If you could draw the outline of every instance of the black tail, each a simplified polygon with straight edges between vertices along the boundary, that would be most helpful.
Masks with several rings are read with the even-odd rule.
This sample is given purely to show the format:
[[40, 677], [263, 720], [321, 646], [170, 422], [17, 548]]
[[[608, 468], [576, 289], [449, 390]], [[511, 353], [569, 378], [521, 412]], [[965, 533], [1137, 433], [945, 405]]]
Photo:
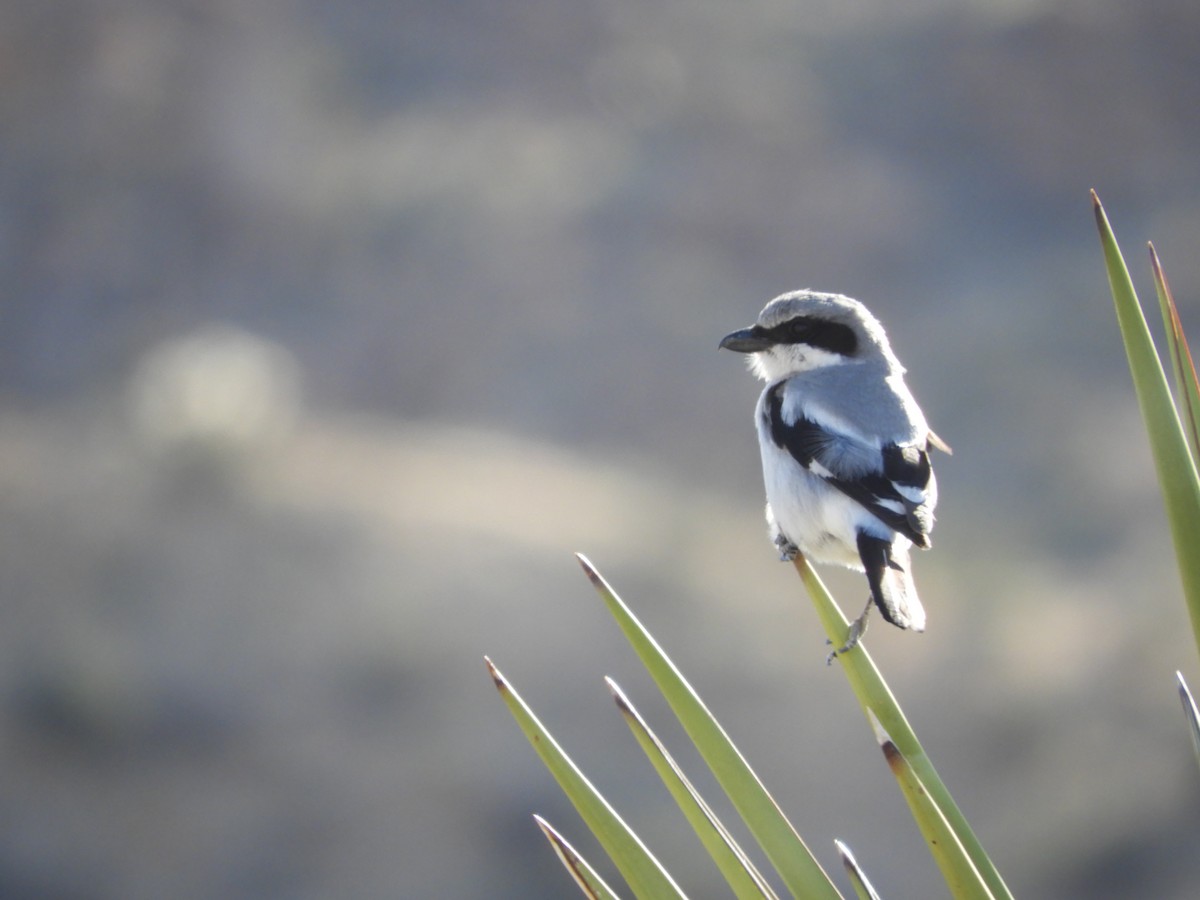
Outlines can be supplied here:
[[924, 631], [926, 616], [916, 591], [910, 569], [907, 546], [900, 552], [890, 541], [859, 532], [857, 540], [858, 551], [867, 576], [873, 600], [886, 620], [899, 628]]

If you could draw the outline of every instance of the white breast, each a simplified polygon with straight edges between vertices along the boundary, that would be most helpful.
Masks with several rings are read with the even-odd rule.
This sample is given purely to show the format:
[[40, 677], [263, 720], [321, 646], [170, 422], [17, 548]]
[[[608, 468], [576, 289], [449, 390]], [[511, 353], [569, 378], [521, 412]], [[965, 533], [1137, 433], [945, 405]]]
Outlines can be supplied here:
[[860, 505], [817, 475], [811, 474], [787, 452], [774, 444], [760, 411], [757, 421], [768, 509], [767, 516], [773, 530], [778, 529], [812, 561], [843, 565], [862, 571], [857, 545], [857, 533], [862, 530], [882, 538], [907, 543], [907, 539], [892, 531]]

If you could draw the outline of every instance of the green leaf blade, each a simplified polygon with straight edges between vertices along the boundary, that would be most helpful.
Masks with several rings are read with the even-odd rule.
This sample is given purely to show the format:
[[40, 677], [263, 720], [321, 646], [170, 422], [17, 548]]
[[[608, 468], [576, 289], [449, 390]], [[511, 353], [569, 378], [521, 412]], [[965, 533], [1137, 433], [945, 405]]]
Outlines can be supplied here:
[[857, 862], [851, 850], [844, 842], [835, 839], [834, 843], [842, 860], [844, 868], [851, 880], [855, 890], [858, 900], [881, 900], [867, 876]]
[[1198, 763], [1200, 763], [1200, 713], [1197, 709], [1195, 701], [1181, 673], [1177, 671], [1176, 674], [1179, 693]]
[[1094, 191], [1092, 197], [1111, 291], [1136, 393], [1149, 439], [1175, 549], [1176, 558], [1196, 642], [1200, 649], [1200, 553], [1195, 552], [1200, 543], [1200, 479], [1161, 363], [1130, 277], [1111, 227]]
[[574, 849], [572, 845], [545, 820], [538, 815], [534, 815], [534, 820], [545, 836], [559, 859], [585, 896], [591, 900], [619, 900], [619, 898], [586, 860]]
[[809, 898], [841, 898], [839, 892], [742, 755], [690, 685], [650, 634], [583, 555], [576, 554], [580, 564], [717, 780], [793, 896]]
[[1181, 417], [1192, 455], [1193, 465], [1200, 459], [1200, 385], [1194, 363], [1173, 296], [1155, 249], [1151, 243], [1149, 250], [1152, 269], [1172, 362], [1178, 401], [1181, 407]]
[[914, 768], [878, 721], [870, 716], [881, 749], [932, 855], [942, 874], [953, 897], [963, 900], [994, 900], [994, 896], [959, 838], [957, 832], [917, 774]]
[[680, 767], [615, 681], [606, 677], [606, 682], [624, 719], [663, 782], [739, 900], [777, 900], [776, 895], [731, 834], [687, 778]]
[[[837, 656], [849, 683], [869, 722], [879, 721], [946, 819], [994, 898], [1012, 898], [1004, 881], [932, 764], [902, 710], [867, 651], [863, 641], [855, 647]], [[801, 554], [792, 561], [815, 607], [828, 638], [834, 646], [842, 646], [850, 624], [813, 568]]]
[[646, 846], [577, 767], [512, 686], [488, 658], [484, 658], [494, 683], [509, 710], [543, 762], [617, 867], [636, 896], [640, 898], [683, 898], [683, 892]]

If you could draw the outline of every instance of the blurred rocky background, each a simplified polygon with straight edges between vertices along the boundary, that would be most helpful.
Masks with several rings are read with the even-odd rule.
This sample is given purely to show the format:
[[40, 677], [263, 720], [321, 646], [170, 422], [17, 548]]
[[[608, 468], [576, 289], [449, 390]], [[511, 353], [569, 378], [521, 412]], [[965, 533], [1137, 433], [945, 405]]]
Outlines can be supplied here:
[[[1146, 299], [1153, 297], [1143, 243], [1155, 240], [1194, 336], [1200, 335], [1200, 7], [1183, 0], [1024, 0], [864, 2], [272, 0], [9, 0], [0, 13], [0, 895], [13, 898], [575, 897], [529, 814], [540, 811], [597, 862], [601, 855], [496, 698], [481, 661], [488, 652], [696, 897], [724, 892], [614, 711], [600, 677], [614, 675], [664, 732], [702, 787], [709, 784], [571, 557], [584, 550], [673, 652], [836, 879], [835, 837], [847, 841], [888, 897], [939, 896], [945, 890], [823, 639], [793, 571], [777, 563], [764, 531], [752, 408], [758, 387], [717, 341], [781, 291], [807, 285], [860, 297], [884, 320], [931, 422], [957, 452], [938, 461], [943, 494], [935, 549], [917, 561], [931, 628], [919, 636], [876, 625], [867, 641], [961, 806], [1019, 897], [1194, 897], [1200, 880], [1200, 782], [1172, 683], [1175, 668], [1200, 681], [1157, 492], [1112, 313], [1087, 192], [1100, 191]], [[865, 591], [855, 576], [831, 572], [827, 579], [855, 610]]]

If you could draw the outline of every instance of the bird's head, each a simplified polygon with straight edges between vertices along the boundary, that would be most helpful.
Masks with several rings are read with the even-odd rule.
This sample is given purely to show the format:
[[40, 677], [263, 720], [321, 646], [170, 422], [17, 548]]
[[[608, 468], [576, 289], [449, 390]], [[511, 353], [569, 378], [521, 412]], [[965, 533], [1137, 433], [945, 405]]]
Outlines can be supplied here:
[[765, 306], [754, 325], [728, 334], [720, 342], [720, 347], [749, 355], [750, 367], [758, 377], [770, 382], [798, 373], [824, 367], [849, 363], [875, 361], [886, 364], [889, 370], [903, 372], [902, 368], [890, 349], [885, 332], [879, 322], [859, 301], [840, 295], [801, 290], [776, 297]]

